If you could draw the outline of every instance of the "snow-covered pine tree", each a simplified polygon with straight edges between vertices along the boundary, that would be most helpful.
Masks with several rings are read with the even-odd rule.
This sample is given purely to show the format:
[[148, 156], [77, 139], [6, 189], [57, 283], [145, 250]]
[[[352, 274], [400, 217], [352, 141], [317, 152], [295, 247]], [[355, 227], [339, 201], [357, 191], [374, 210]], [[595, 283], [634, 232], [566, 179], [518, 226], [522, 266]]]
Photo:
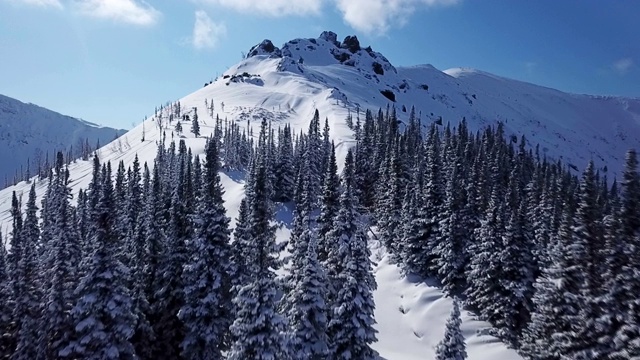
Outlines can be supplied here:
[[335, 145], [332, 143], [329, 159], [327, 163], [327, 167], [325, 171], [324, 180], [322, 188], [322, 198], [319, 216], [317, 220], [318, 228], [318, 260], [323, 264], [327, 259], [329, 250], [331, 246], [328, 242], [332, 240], [327, 236], [333, 227], [333, 221], [339, 209], [340, 185], [340, 179], [337, 170], [337, 162], [335, 152]]
[[[326, 171], [330, 157], [333, 145], [332, 146], [332, 141], [330, 136], [330, 132], [329, 119], [325, 118], [322, 136], [321, 156], [322, 156], [319, 166], [318, 172], [319, 170], [320, 181], [319, 185], [318, 190], [320, 190], [324, 182], [324, 178], [326, 174]], [[320, 192], [317, 193], [320, 195]]]
[[603, 268], [604, 288], [606, 293], [602, 298], [601, 306], [605, 313], [600, 321], [605, 335], [601, 341], [609, 345], [608, 349], [611, 353], [611, 358], [624, 357], [633, 353], [626, 346], [625, 341], [620, 341], [616, 339], [617, 332], [621, 329], [625, 316], [620, 316], [628, 311], [624, 308], [625, 290], [625, 281], [621, 271], [626, 265], [627, 259], [625, 254], [626, 246], [621, 235], [622, 231], [620, 198], [617, 193], [617, 186], [614, 182], [610, 196], [607, 213], [603, 219], [604, 237], [603, 257], [605, 261]]
[[161, 158], [157, 157], [153, 172], [150, 191], [146, 196], [145, 211], [142, 217], [145, 238], [143, 246], [144, 258], [141, 279], [144, 294], [143, 298], [148, 301], [149, 307], [147, 313], [150, 329], [137, 327], [133, 340], [137, 355], [141, 357], [152, 358], [160, 352], [155, 332], [162, 314], [162, 309], [157, 305], [158, 301], [156, 295], [163, 284], [161, 268], [162, 255], [167, 242], [166, 236], [167, 212], [165, 206], [165, 201], [160, 167], [164, 164]]
[[[327, 280], [325, 272], [317, 258], [317, 237], [313, 234], [309, 234], [308, 248], [301, 269], [301, 273], [286, 300], [290, 302], [288, 317], [291, 330], [290, 358], [298, 360], [315, 360], [326, 359], [329, 354], [327, 332], [327, 308], [324, 296], [326, 292]], [[304, 230], [310, 233], [310, 228]]]
[[437, 238], [439, 231], [439, 224], [444, 214], [443, 210], [445, 194], [444, 190], [443, 164], [440, 152], [440, 139], [438, 130], [434, 124], [430, 129], [425, 147], [425, 165], [424, 188], [422, 192], [422, 202], [421, 217], [424, 222], [421, 227], [420, 231], [423, 235], [423, 243], [424, 249], [422, 254], [425, 258], [424, 262], [428, 268], [423, 269], [424, 276], [434, 276], [437, 272], [435, 265], [437, 257], [435, 250], [437, 243]]
[[397, 260], [400, 254], [400, 239], [402, 235], [401, 227], [402, 198], [404, 194], [403, 177], [399, 152], [400, 150], [399, 139], [397, 136], [387, 153], [387, 157], [384, 161], [385, 165], [381, 170], [383, 172], [381, 180], [378, 185], [379, 189], [379, 195], [376, 210], [377, 208], [376, 217], [378, 226], [380, 230], [380, 237], [393, 259]]
[[595, 177], [594, 162], [590, 161], [582, 176], [579, 191], [579, 200], [573, 227], [572, 251], [580, 261], [579, 265], [582, 277], [578, 297], [581, 304], [578, 316], [574, 320], [574, 325], [576, 330], [575, 351], [570, 354], [576, 358], [607, 356], [604, 344], [599, 344], [602, 327], [598, 320], [602, 317], [600, 302], [602, 298], [602, 293], [603, 280], [601, 271], [603, 263], [600, 251], [603, 241], [602, 235], [600, 211], [597, 202], [597, 182]]
[[624, 312], [621, 321], [621, 325], [616, 335], [616, 341], [624, 351], [624, 356], [635, 357], [640, 357], [640, 329], [638, 325], [640, 321], [640, 303], [634, 294], [640, 291], [640, 280], [637, 275], [640, 270], [640, 217], [640, 175], [638, 171], [638, 162], [636, 150], [627, 151], [622, 183], [621, 232], [621, 240], [624, 244], [624, 263], [618, 275], [623, 288], [623, 294], [621, 307]]
[[142, 186], [136, 185], [136, 180], [137, 156], [135, 157], [133, 174], [129, 182], [131, 198], [129, 206], [129, 222], [131, 238], [128, 243], [133, 258], [130, 270], [130, 284], [132, 303], [132, 310], [136, 317], [136, 323], [131, 341], [139, 358], [147, 359], [153, 356], [155, 337], [150, 321], [151, 307], [148, 296], [149, 279], [145, 268], [153, 255], [147, 252], [147, 242], [148, 228], [145, 224], [150, 208], [149, 199], [152, 198], [150, 172], [146, 162], [144, 166]]
[[17, 266], [13, 281], [20, 282], [20, 290], [15, 298], [13, 317], [17, 323], [16, 328], [16, 349], [10, 360], [29, 360], [37, 358], [38, 322], [41, 311], [42, 294], [39, 279], [38, 248], [40, 233], [38, 224], [35, 185], [35, 181], [31, 187], [27, 204], [25, 218], [21, 234], [22, 243], [21, 256]]
[[540, 276], [536, 279], [531, 320], [521, 339], [521, 353], [530, 359], [551, 360], [568, 357], [573, 346], [575, 326], [573, 318], [578, 315], [580, 303], [578, 298], [580, 269], [576, 267], [572, 246], [572, 229], [574, 211], [568, 203], [558, 233], [552, 238], [549, 253], [549, 264], [543, 268]]
[[474, 245], [467, 276], [468, 287], [465, 291], [468, 305], [479, 313], [481, 318], [493, 324], [497, 321], [497, 317], [501, 316], [497, 301], [502, 294], [500, 283], [497, 279], [501, 279], [501, 259], [495, 256], [502, 248], [502, 235], [504, 231], [504, 216], [505, 212], [504, 205], [498, 188], [494, 187], [490, 198], [486, 216], [481, 222], [481, 226], [475, 230], [478, 243]]
[[182, 277], [183, 268], [187, 258], [185, 241], [190, 235], [188, 221], [189, 215], [185, 209], [184, 198], [180, 195], [184, 186], [185, 157], [181, 156], [177, 177], [177, 181], [173, 188], [169, 211], [169, 223], [166, 236], [159, 259], [157, 280], [159, 286], [155, 290], [154, 300], [152, 304], [155, 321], [151, 323], [157, 336], [158, 352], [154, 358], [159, 359], [174, 359], [179, 357], [181, 344], [184, 338], [185, 332], [184, 325], [177, 316], [179, 311], [184, 305], [184, 291]]
[[354, 163], [353, 154], [350, 150], [346, 157], [343, 175], [344, 185], [340, 200], [340, 209], [334, 222], [334, 228], [329, 235], [337, 248], [330, 249], [329, 259], [334, 260], [338, 254], [342, 255], [341, 264], [338, 270], [337, 279], [331, 279], [334, 293], [329, 301], [330, 317], [328, 332], [331, 359], [361, 359], [365, 360], [377, 358], [377, 352], [371, 348], [371, 344], [376, 341], [376, 330], [372, 327], [375, 323], [373, 293], [376, 287], [375, 279], [373, 276], [369, 250], [367, 244], [367, 235], [361, 222], [357, 199], [353, 196], [354, 176]]
[[248, 199], [246, 195], [241, 201], [239, 207], [238, 216], [236, 220], [236, 226], [233, 233], [234, 240], [231, 245], [231, 256], [230, 256], [233, 273], [231, 281], [231, 288], [232, 298], [234, 298], [241, 287], [249, 282], [248, 260], [247, 253], [251, 245], [251, 241], [249, 227], [249, 214]]
[[193, 109], [194, 113], [192, 119], [191, 127], [191, 131], [194, 135], [195, 137], [199, 137], [200, 135], [200, 125], [198, 119], [197, 108], [194, 107]]
[[131, 258], [132, 254], [129, 244], [132, 241], [128, 232], [129, 228], [128, 219], [129, 214], [128, 211], [128, 185], [124, 161], [121, 160], [118, 164], [118, 167], [116, 172], [114, 188], [114, 209], [116, 218], [114, 225], [113, 233], [117, 235], [117, 243], [114, 249], [119, 252], [120, 259], [127, 268], [129, 268], [133, 259]]
[[[533, 293], [534, 269], [531, 234], [527, 231], [526, 208], [526, 201], [520, 197], [521, 201], [513, 208], [506, 209], [508, 216], [498, 253], [493, 255], [498, 257], [500, 273], [499, 279], [500, 293], [494, 304], [498, 307], [498, 314], [493, 324], [498, 330], [499, 337], [518, 348], [518, 341], [521, 332], [528, 322], [531, 309], [530, 299]], [[510, 189], [507, 193], [507, 197], [514, 196], [514, 192], [518, 191], [514, 177], [512, 176]], [[507, 202], [507, 207], [511, 206]]]
[[325, 147], [320, 130], [320, 124], [319, 111], [316, 109], [313, 117], [310, 123], [305, 145], [303, 158], [308, 158], [310, 161], [309, 165], [311, 194], [315, 197], [311, 200], [315, 206], [319, 199], [323, 175], [325, 169], [323, 166], [325, 159]]
[[7, 359], [12, 355], [13, 339], [11, 335], [7, 330], [10, 329], [12, 318], [12, 309], [11, 298], [7, 295], [11, 294], [9, 280], [10, 278], [7, 267], [7, 254], [5, 246], [5, 240], [0, 230], [0, 293], [5, 294], [0, 299], [0, 358]]
[[356, 195], [358, 196], [361, 204], [366, 208], [372, 210], [375, 200], [376, 183], [378, 178], [378, 164], [375, 157], [371, 155], [375, 153], [376, 135], [376, 129], [371, 111], [367, 109], [365, 115], [365, 120], [363, 128], [359, 137], [355, 155], [356, 159], [355, 174], [357, 181], [355, 188], [358, 192]]
[[248, 212], [248, 225], [247, 230], [248, 246], [245, 250], [248, 275], [248, 282], [240, 286], [233, 301], [237, 311], [235, 320], [230, 329], [234, 340], [227, 356], [229, 360], [243, 360], [247, 359], [262, 360], [288, 359], [288, 351], [286, 342], [286, 319], [276, 311], [276, 301], [277, 293], [274, 269], [280, 268], [277, 256], [279, 249], [275, 241], [275, 228], [271, 223], [274, 217], [271, 200], [271, 191], [269, 182], [267, 138], [267, 122], [263, 119], [258, 144], [258, 153], [252, 170], [249, 193], [251, 202], [247, 204]]
[[102, 186], [101, 198], [97, 208], [98, 217], [94, 242], [96, 248], [89, 263], [89, 271], [80, 282], [76, 291], [78, 301], [71, 311], [75, 332], [74, 340], [59, 353], [63, 357], [90, 359], [137, 359], [134, 348], [130, 340], [133, 335], [136, 319], [132, 309], [131, 293], [127, 287], [129, 270], [117, 257], [118, 234], [115, 230], [115, 202], [112, 184], [110, 178], [106, 178]]
[[[16, 192], [14, 190], [12, 194], [10, 214], [12, 219], [12, 230], [10, 236], [9, 249], [7, 259], [8, 270], [13, 278], [22, 256], [22, 232], [23, 220], [21, 208], [22, 206], [21, 199], [18, 199]], [[12, 290], [16, 296], [19, 296], [20, 289], [14, 287]], [[14, 281], [11, 284], [20, 287], [21, 285]]]
[[444, 337], [440, 343], [436, 347], [436, 360], [463, 360], [467, 358], [465, 339], [461, 331], [461, 320], [459, 299], [454, 298], [451, 314], [446, 324], [446, 328]]
[[444, 203], [444, 214], [438, 225], [437, 243], [434, 249], [436, 256], [434, 268], [445, 292], [451, 294], [464, 289], [465, 278], [464, 273], [466, 265], [465, 260], [465, 239], [461, 227], [463, 219], [461, 217], [461, 203], [460, 199], [463, 198], [464, 190], [460, 188], [462, 181], [463, 174], [460, 168], [461, 164], [454, 163], [447, 180], [446, 195], [446, 199]]
[[7, 271], [9, 275], [9, 279], [6, 297], [7, 304], [11, 310], [7, 315], [9, 317], [8, 326], [2, 330], [4, 340], [7, 344], [7, 352], [10, 354], [14, 352], [18, 336], [18, 332], [20, 328], [21, 316], [16, 310], [17, 302], [23, 295], [25, 285], [21, 268], [18, 264], [22, 261], [24, 243], [22, 230], [23, 222], [21, 207], [21, 202], [18, 198], [14, 190], [12, 194], [10, 214], [12, 219], [12, 229], [9, 242], [10, 248], [6, 257]]
[[[38, 359], [58, 359], [61, 351], [67, 346], [74, 331], [74, 326], [70, 317], [70, 312], [76, 300], [74, 293], [78, 282], [77, 276], [81, 257], [80, 236], [73, 221], [73, 209], [70, 204], [71, 190], [68, 183], [69, 175], [68, 170], [63, 167], [64, 162], [61, 153], [58, 153], [55, 169], [55, 175], [50, 184], [51, 189], [42, 210], [49, 213], [42, 216], [51, 220], [43, 223], [42, 233], [43, 237], [42, 265], [43, 293], [43, 312], [38, 325]], [[48, 238], [44, 239], [45, 233]]]
[[223, 191], [219, 176], [218, 143], [209, 139], [205, 151], [206, 155], [204, 185], [194, 222], [196, 227], [195, 236], [187, 241], [187, 259], [183, 269], [182, 276], [184, 287], [184, 304], [177, 315], [185, 325], [186, 333], [181, 345], [182, 349], [181, 354], [184, 359], [206, 360], [224, 359], [223, 354], [227, 347], [229, 338], [228, 329], [232, 322], [232, 307], [230, 293], [232, 269], [230, 261], [231, 253], [229, 241], [229, 219], [224, 208]]
[[279, 137], [274, 171], [275, 179], [274, 189], [275, 193], [275, 199], [284, 202], [291, 201], [293, 197], [295, 181], [295, 176], [293, 162], [294, 158], [293, 153], [293, 148], [290, 125], [288, 123], [281, 132], [279, 130]]
[[419, 176], [421, 176], [422, 169], [417, 166], [414, 170], [414, 174], [412, 182], [407, 188], [403, 202], [403, 210], [401, 223], [403, 224], [402, 231], [400, 260], [402, 260], [403, 268], [406, 273], [417, 275], [424, 278], [428, 276], [428, 251], [429, 219], [426, 218], [425, 208], [422, 202], [421, 191]]

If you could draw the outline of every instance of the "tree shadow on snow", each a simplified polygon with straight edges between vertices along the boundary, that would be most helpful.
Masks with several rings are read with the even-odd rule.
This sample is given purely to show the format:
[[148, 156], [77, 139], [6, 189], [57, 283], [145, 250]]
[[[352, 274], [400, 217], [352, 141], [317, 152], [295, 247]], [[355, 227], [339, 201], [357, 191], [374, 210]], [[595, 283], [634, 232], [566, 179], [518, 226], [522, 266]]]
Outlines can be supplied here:
[[240, 183], [244, 183], [246, 179], [247, 173], [246, 171], [242, 170], [226, 170], [224, 168], [222, 172], [235, 182]]

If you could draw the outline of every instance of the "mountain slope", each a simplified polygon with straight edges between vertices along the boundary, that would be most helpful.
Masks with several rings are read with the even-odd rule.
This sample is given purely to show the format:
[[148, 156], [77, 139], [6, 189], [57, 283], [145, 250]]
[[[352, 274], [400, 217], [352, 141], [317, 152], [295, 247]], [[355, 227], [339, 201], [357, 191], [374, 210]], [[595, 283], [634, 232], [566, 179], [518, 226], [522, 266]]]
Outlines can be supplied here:
[[[609, 163], [609, 173], [621, 169], [624, 150], [637, 144], [639, 135], [640, 99], [597, 97], [569, 94], [468, 69], [454, 69], [442, 72], [429, 65], [395, 69], [384, 56], [368, 48], [362, 49], [354, 37], [339, 43], [334, 33], [325, 32], [318, 39], [294, 39], [278, 49], [269, 41], [264, 41], [251, 49], [247, 58], [229, 69], [216, 81], [179, 100], [183, 111], [192, 113], [197, 107], [202, 135], [212, 134], [215, 116], [244, 124], [248, 122], [256, 129], [261, 118], [271, 119], [273, 127], [290, 123], [294, 132], [306, 131], [316, 109], [329, 120], [341, 166], [348, 148], [356, 143], [345, 121], [350, 111], [356, 117], [357, 110], [384, 108], [388, 105], [396, 106], [400, 120], [407, 120], [411, 106], [415, 105], [424, 125], [439, 120], [455, 124], [464, 116], [473, 130], [504, 120], [509, 135], [526, 135], [531, 145], [541, 143], [541, 152], [555, 158], [562, 158], [581, 169], [591, 156], [601, 167]], [[372, 250], [378, 288], [375, 293], [378, 341], [374, 346], [384, 359], [428, 359], [433, 357], [433, 349], [443, 334], [451, 303], [435, 286], [403, 277], [397, 267], [389, 262], [385, 250], [373, 241]], [[164, 129], [168, 138], [183, 138], [195, 154], [203, 154], [205, 139], [192, 137], [188, 124], [183, 124], [184, 135], [175, 132], [175, 121], [169, 125], [167, 116], [154, 116], [121, 137], [120, 141], [130, 144], [129, 148], [109, 144], [96, 152], [102, 161], [131, 163], [137, 153], [141, 162], [153, 165], [157, 143]], [[520, 359], [518, 355], [491, 336], [476, 333], [488, 325], [474, 320], [472, 315], [463, 313], [463, 330], [468, 344], [469, 360]], [[225, 203], [233, 227], [244, 190], [242, 173], [221, 173]], [[30, 185], [23, 182], [0, 192], [0, 227], [4, 234], [8, 233], [11, 191], [26, 195]], [[74, 194], [81, 188], [86, 188], [91, 178], [91, 162], [79, 161], [69, 166]], [[281, 242], [289, 236], [291, 213], [284, 207], [280, 207], [278, 238]], [[41, 198], [46, 187], [46, 180], [37, 184], [37, 194]], [[212, 111], [206, 111], [205, 103], [214, 105]]]
[[[515, 135], [515, 139], [525, 136], [530, 147], [540, 146], [540, 154], [563, 160], [581, 170], [591, 158], [603, 171], [606, 164], [611, 177], [620, 172], [625, 151], [637, 145], [640, 138], [640, 98], [609, 97], [571, 94], [470, 69], [451, 69], [443, 72], [430, 65], [396, 68], [383, 56], [368, 48], [361, 48], [355, 37], [348, 37], [340, 44], [334, 33], [325, 32], [317, 39], [295, 39], [269, 53], [263, 48], [270, 43], [265, 41], [249, 52], [250, 58], [224, 73], [231, 76], [244, 72], [265, 76], [272, 73], [261, 61], [252, 61], [251, 56], [261, 58], [269, 55], [269, 61], [275, 62], [277, 69], [287, 71], [315, 84], [309, 89], [313, 104], [320, 108], [334, 102], [332, 109], [338, 116], [333, 119], [343, 119], [345, 106], [351, 110], [395, 106], [400, 120], [406, 120], [411, 106], [415, 106], [424, 124], [442, 119], [443, 124], [450, 122], [455, 125], [465, 116], [471, 129], [478, 129], [501, 120], [506, 126], [507, 136]], [[386, 91], [393, 100], [386, 98], [380, 91]], [[266, 80], [262, 87], [269, 87], [270, 83]]]
[[55, 151], [62, 150], [66, 151], [73, 147], [77, 149], [87, 141], [90, 146], [95, 147], [97, 143], [105, 144], [113, 140], [117, 134], [122, 134], [125, 130], [118, 130], [93, 124], [86, 121], [66, 116], [36, 105], [24, 103], [12, 98], [0, 95], [0, 187], [4, 186], [6, 178], [11, 182], [16, 172], [20, 172], [21, 168], [25, 171], [29, 159], [32, 174], [36, 173], [38, 159], [44, 162], [47, 154], [52, 157]]

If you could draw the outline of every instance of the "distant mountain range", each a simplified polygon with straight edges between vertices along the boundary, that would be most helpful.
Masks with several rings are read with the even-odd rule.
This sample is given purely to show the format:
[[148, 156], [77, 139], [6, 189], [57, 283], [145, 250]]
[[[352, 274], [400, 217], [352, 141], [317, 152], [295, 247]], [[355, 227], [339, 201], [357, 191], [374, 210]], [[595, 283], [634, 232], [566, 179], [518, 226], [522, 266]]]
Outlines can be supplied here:
[[38, 174], [38, 168], [42, 169], [47, 162], [47, 155], [49, 156], [48, 162], [51, 163], [56, 151], [61, 151], [74, 157], [79, 156], [89, 147], [95, 148], [97, 144], [106, 144], [126, 131], [101, 126], [79, 119], [63, 115], [54, 111], [32, 104], [23, 102], [0, 94], [0, 189], [7, 184], [13, 184], [16, 179], [20, 180], [26, 176]]

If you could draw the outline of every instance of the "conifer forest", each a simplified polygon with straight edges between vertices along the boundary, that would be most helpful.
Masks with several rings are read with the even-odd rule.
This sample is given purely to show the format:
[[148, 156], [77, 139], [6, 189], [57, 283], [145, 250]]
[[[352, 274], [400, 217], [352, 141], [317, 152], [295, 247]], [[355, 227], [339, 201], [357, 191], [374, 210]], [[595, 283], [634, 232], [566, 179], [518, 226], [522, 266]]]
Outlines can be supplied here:
[[[12, 195], [12, 228], [0, 237], [7, 246], [0, 246], [0, 360], [94, 359], [213, 360], [379, 360], [372, 344], [376, 343], [373, 261], [369, 241], [379, 241], [406, 275], [434, 281], [455, 302], [436, 352], [437, 360], [461, 360], [467, 358], [460, 317], [465, 310], [491, 325], [488, 331], [529, 360], [640, 359], [640, 178], [636, 151], [628, 150], [625, 170], [618, 180], [605, 177], [591, 162], [578, 172], [557, 159], [548, 159], [525, 138], [506, 137], [502, 123], [471, 133], [464, 118], [456, 128], [446, 124], [423, 124], [411, 109], [407, 124], [399, 122], [392, 107], [346, 119], [357, 140], [339, 164], [329, 133], [330, 119], [323, 121], [317, 109], [306, 133], [294, 133], [289, 125], [263, 120], [258, 130], [239, 122], [217, 119], [214, 133], [202, 135], [197, 117], [173, 119], [175, 132], [189, 131], [208, 140], [203, 157], [195, 154], [166, 128], [153, 163], [106, 163], [93, 153], [93, 174], [89, 186], [72, 196], [68, 160], [59, 152], [49, 174], [40, 175], [49, 184], [42, 200], [36, 198], [35, 181], [28, 196]], [[224, 206], [220, 172], [244, 176], [244, 196], [233, 229]], [[275, 207], [281, 205], [293, 210], [292, 231], [287, 241], [276, 241]]]

